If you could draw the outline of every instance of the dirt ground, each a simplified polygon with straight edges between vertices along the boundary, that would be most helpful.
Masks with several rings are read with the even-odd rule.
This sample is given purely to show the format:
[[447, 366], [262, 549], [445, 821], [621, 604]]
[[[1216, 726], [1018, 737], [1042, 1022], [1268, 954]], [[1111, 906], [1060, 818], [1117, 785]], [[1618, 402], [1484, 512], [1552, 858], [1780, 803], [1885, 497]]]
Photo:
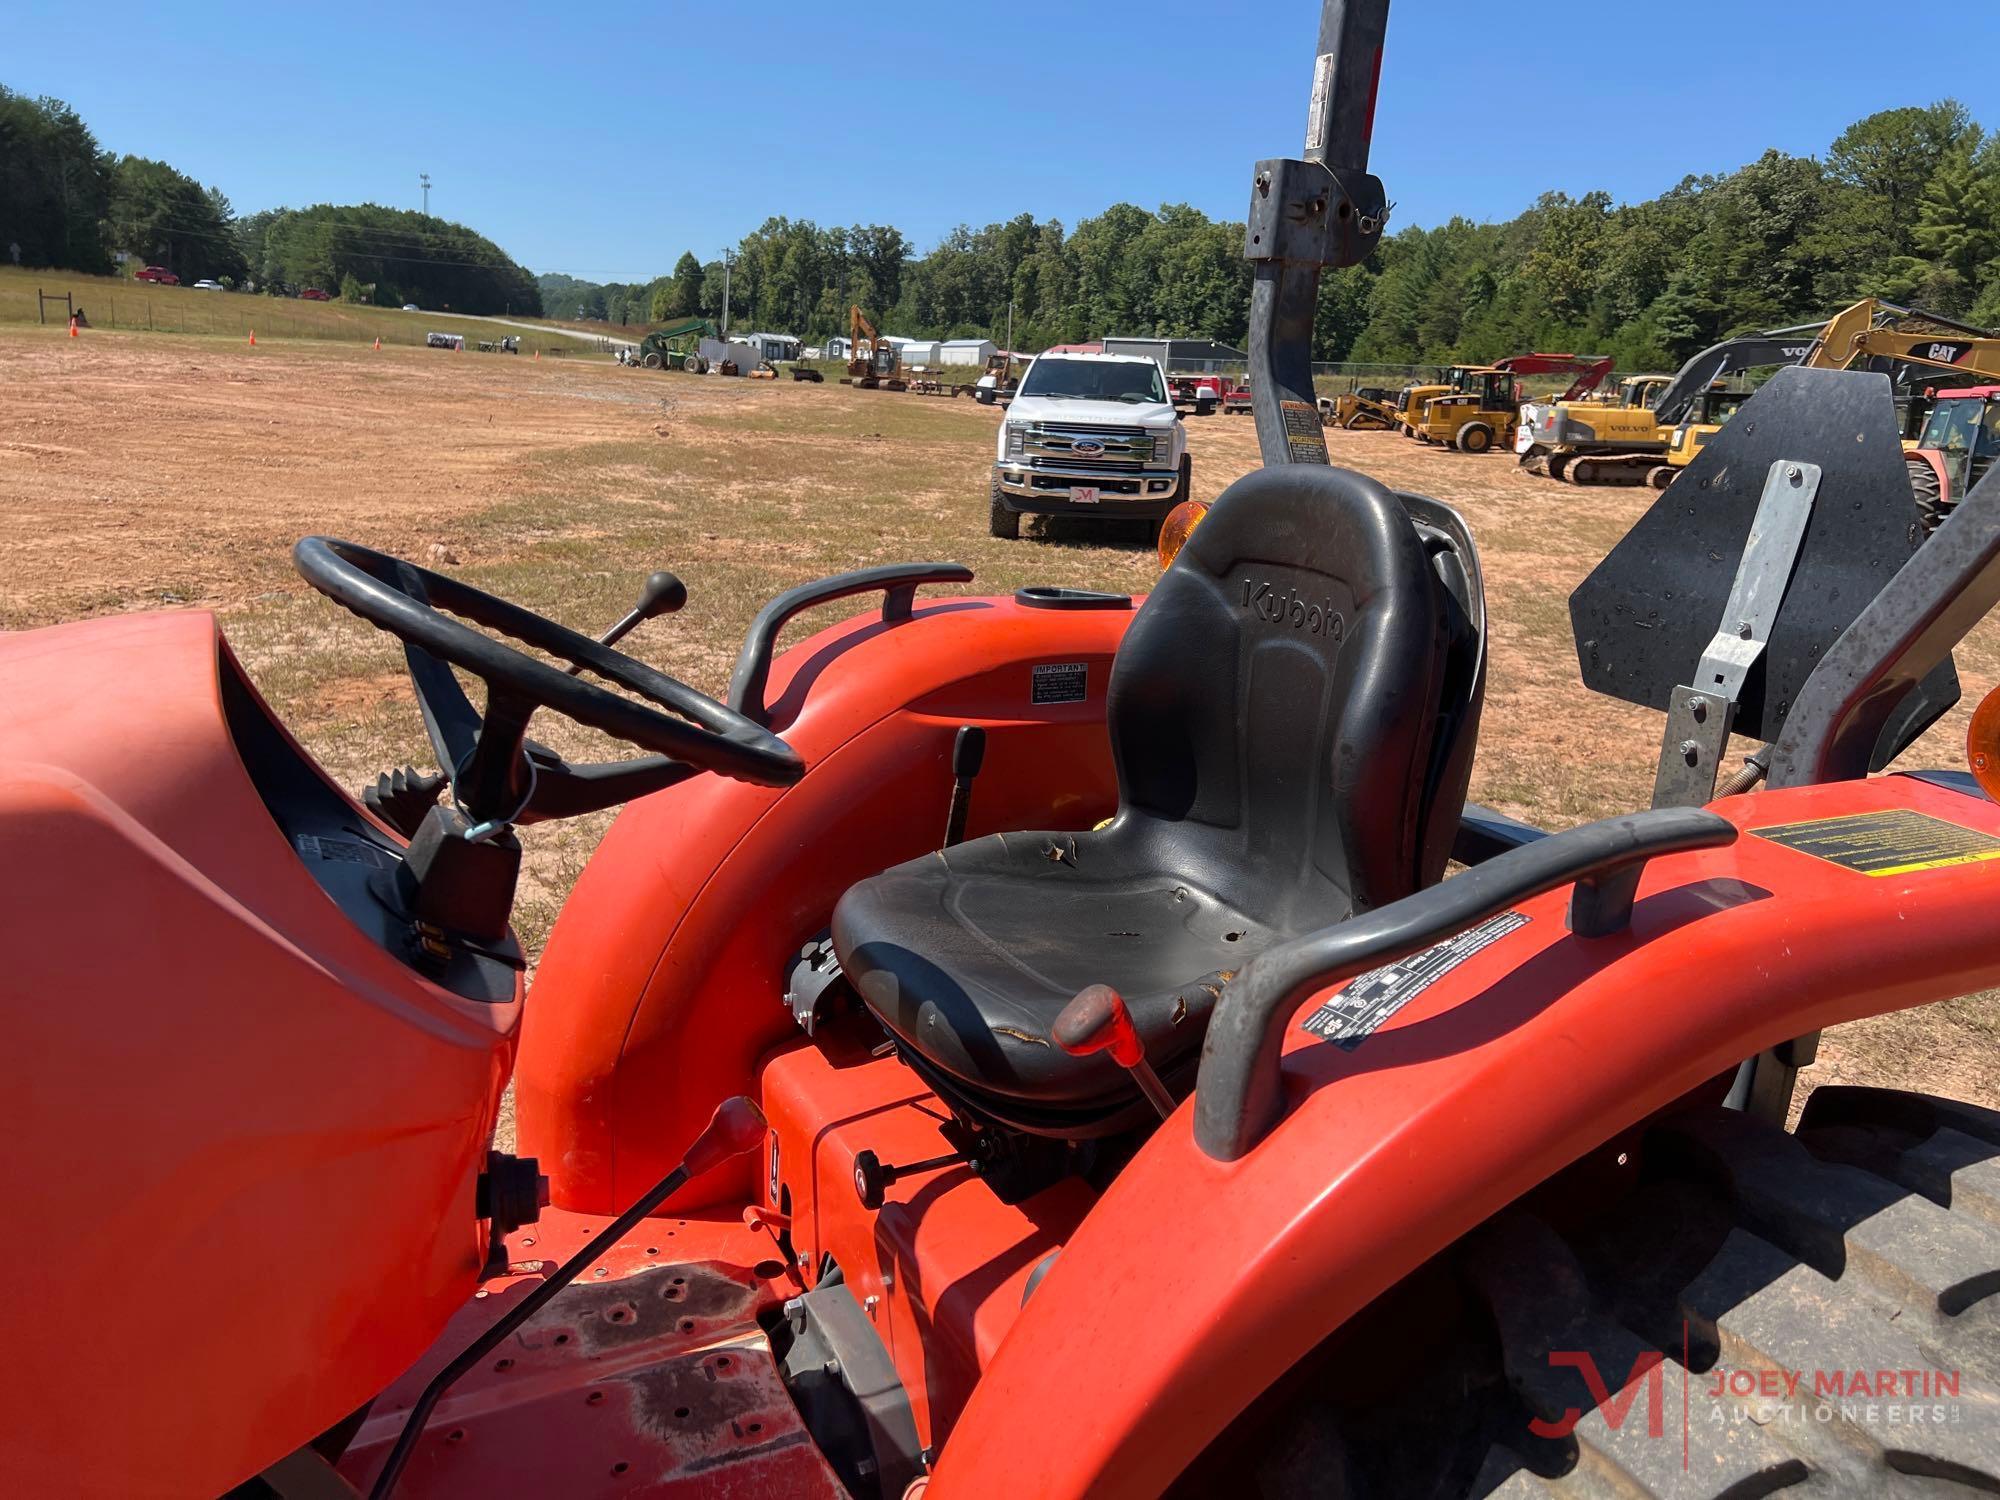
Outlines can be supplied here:
[[[590, 631], [621, 615], [647, 571], [669, 566], [687, 581], [691, 602], [681, 614], [643, 626], [627, 645], [670, 673], [719, 695], [748, 620], [772, 593], [813, 577], [885, 561], [956, 560], [973, 566], [983, 592], [1038, 582], [1143, 592], [1157, 569], [1149, 542], [1134, 532], [1077, 522], [1009, 543], [985, 535], [985, 475], [997, 412], [967, 402], [781, 382], [727, 381], [621, 369], [606, 361], [503, 359], [429, 351], [101, 333], [74, 342], [34, 328], [0, 330], [0, 629], [20, 629], [91, 614], [184, 605], [216, 609], [252, 675], [336, 777], [352, 787], [426, 751], [397, 650], [386, 638], [312, 595], [291, 570], [287, 552], [298, 536], [321, 531], [455, 569], [471, 582]], [[1491, 625], [1490, 682], [1472, 795], [1527, 820], [1560, 828], [1647, 802], [1661, 729], [1659, 715], [1583, 692], [1569, 638], [1566, 597], [1649, 503], [1645, 490], [1581, 491], [1520, 473], [1507, 455], [1460, 456], [1386, 434], [1328, 432], [1334, 460], [1459, 506], [1481, 544]], [[1987, 994], [1830, 1032], [1810, 1078], [1919, 1086], [2000, 1104], [2000, 1001]], [[536, 946], [610, 815], [532, 829], [520, 926]], [[2000, 622], [1988, 622], [1958, 654], [1965, 701], [1909, 755], [1910, 764], [1961, 765], [1968, 709], [2000, 678]], [[1257, 460], [1248, 418], [1189, 419], [1197, 496], [1210, 499]], [[565, 750], [586, 741], [554, 727], [544, 736]], [[802, 634], [833, 618], [825, 611], [792, 628]]]

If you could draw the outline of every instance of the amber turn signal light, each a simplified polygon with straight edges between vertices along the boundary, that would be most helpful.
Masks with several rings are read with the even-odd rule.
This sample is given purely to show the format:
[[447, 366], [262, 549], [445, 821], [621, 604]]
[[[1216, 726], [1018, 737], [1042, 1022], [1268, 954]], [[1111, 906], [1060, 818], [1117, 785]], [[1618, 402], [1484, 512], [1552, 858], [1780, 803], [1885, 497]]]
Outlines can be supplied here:
[[1968, 766], [1978, 784], [1991, 797], [2000, 801], [2000, 688], [1996, 688], [1982, 699], [1973, 713], [1967, 736], [1967, 756]]
[[1168, 513], [1162, 523], [1158, 539], [1158, 555], [1162, 572], [1170, 566], [1192, 533], [1211, 508], [1208, 502], [1189, 500], [1181, 503]]

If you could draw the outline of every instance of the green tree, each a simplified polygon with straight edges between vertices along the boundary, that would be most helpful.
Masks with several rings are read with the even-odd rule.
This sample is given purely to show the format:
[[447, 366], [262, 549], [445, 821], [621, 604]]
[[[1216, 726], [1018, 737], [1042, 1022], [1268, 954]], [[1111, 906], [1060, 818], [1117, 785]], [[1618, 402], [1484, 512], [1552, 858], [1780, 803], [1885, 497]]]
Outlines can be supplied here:
[[30, 99], [0, 86], [0, 253], [18, 244], [22, 263], [101, 273], [111, 269], [111, 257], [101, 229], [110, 212], [112, 164], [80, 117], [66, 103], [50, 98]]

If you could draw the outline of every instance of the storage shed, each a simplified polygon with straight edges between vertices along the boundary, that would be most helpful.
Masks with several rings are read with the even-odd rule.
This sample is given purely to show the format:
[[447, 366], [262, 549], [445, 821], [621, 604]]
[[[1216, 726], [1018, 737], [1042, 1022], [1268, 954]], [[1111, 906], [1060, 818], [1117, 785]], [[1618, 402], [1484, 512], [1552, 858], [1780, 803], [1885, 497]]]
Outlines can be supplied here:
[[943, 341], [939, 346], [938, 363], [947, 366], [970, 366], [983, 368], [988, 360], [997, 352], [997, 347], [990, 339], [962, 338]]

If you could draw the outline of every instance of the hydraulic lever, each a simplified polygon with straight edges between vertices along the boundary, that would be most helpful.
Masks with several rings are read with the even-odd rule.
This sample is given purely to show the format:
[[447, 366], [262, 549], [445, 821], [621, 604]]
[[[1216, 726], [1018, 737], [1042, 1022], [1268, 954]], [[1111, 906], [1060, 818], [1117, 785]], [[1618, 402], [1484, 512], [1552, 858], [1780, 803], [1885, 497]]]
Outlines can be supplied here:
[[558, 1294], [566, 1286], [686, 1182], [709, 1171], [730, 1158], [758, 1148], [766, 1139], [767, 1124], [759, 1107], [746, 1097], [734, 1096], [724, 1100], [678, 1166], [470, 1344], [427, 1385], [415, 1403], [369, 1493], [371, 1500], [385, 1500], [392, 1492], [433, 1408], [446, 1390]]
[[1147, 1060], [1143, 1044], [1122, 996], [1108, 985], [1098, 984], [1084, 988], [1063, 1008], [1050, 1032], [1054, 1040], [1067, 1054], [1080, 1057], [1107, 1050], [1116, 1062], [1131, 1073], [1135, 1083], [1163, 1120], [1169, 1118], [1178, 1105]]
[[[686, 604], [688, 596], [684, 583], [670, 571], [658, 570], [649, 575], [642, 589], [640, 598], [630, 611], [597, 637], [599, 644], [613, 646], [639, 624], [660, 615], [676, 612]], [[583, 668], [578, 664], [572, 664], [565, 670], [572, 676], [579, 674]]]
[[981, 770], [986, 743], [986, 730], [976, 726], [962, 726], [957, 730], [953, 744], [952, 759], [953, 788], [948, 808], [946, 831], [942, 847], [949, 847], [963, 841], [969, 809], [969, 799], [972, 782]]

